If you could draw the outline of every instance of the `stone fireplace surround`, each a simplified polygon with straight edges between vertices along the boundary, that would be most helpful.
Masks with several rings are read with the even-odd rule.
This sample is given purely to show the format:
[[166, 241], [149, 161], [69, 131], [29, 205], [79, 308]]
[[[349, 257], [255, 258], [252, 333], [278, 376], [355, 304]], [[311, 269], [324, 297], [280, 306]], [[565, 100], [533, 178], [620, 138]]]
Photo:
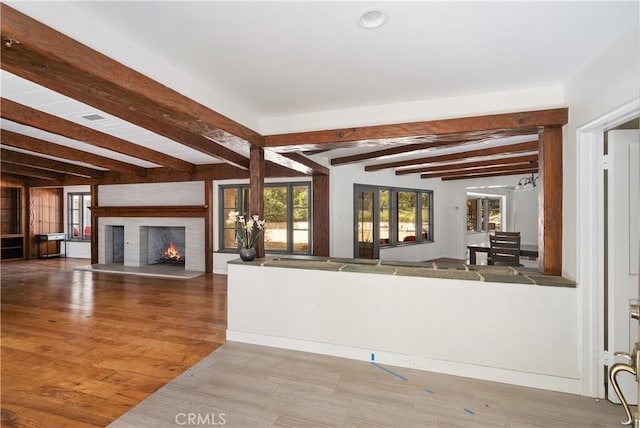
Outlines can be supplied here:
[[98, 222], [98, 264], [113, 264], [113, 235], [110, 231], [113, 226], [124, 226], [124, 266], [139, 267], [147, 265], [147, 255], [145, 249], [147, 244], [145, 228], [151, 226], [160, 227], [164, 226], [185, 228], [185, 263], [184, 270], [205, 272], [205, 229], [204, 218], [176, 217], [99, 217]]

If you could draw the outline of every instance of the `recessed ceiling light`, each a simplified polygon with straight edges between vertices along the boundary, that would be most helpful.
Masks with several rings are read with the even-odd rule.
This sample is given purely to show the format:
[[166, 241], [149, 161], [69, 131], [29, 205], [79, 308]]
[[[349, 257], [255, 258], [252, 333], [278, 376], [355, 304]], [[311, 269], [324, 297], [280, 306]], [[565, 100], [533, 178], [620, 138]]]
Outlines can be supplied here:
[[359, 23], [363, 28], [369, 29], [373, 29], [378, 28], [383, 25], [387, 18], [385, 13], [383, 9], [379, 8], [367, 8], [362, 11], [360, 16]]

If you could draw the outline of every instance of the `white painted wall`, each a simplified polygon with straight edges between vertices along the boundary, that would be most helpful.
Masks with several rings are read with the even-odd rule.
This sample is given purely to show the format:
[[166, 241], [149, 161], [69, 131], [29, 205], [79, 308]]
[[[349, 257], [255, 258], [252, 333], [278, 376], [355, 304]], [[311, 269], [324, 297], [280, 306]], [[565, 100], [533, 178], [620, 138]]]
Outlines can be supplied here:
[[276, 117], [261, 118], [259, 131], [262, 135], [362, 126], [452, 118], [508, 112], [556, 108], [564, 105], [563, 89], [561, 85], [532, 88], [522, 88], [517, 90], [478, 94], [382, 105], [366, 106], [358, 108], [335, 110]]
[[168, 183], [151, 183], [116, 185], [105, 185], [99, 186], [98, 192], [99, 206], [159, 206], [204, 205], [204, 182], [200, 181], [192, 182]]
[[[467, 193], [482, 195], [503, 197], [502, 230], [509, 231], [519, 231], [521, 235], [521, 244], [538, 245], [538, 188], [525, 191], [514, 191], [505, 187], [514, 187], [523, 175], [514, 175], [480, 180], [466, 180], [465, 182], [470, 185], [485, 188], [473, 189], [467, 188]], [[467, 244], [489, 243], [488, 233], [471, 232], [467, 234]], [[497, 183], [503, 183], [501, 189]]]
[[[598, 206], [596, 195], [603, 183], [598, 170], [597, 130], [602, 130], [608, 121], [619, 119], [610, 115], [624, 106], [624, 111], [630, 111], [629, 106], [637, 103], [640, 90], [640, 27], [637, 26], [626, 35], [586, 66], [568, 81], [565, 87], [566, 98], [570, 108], [569, 124], [563, 128], [563, 276], [577, 279], [580, 312], [581, 368], [583, 375], [583, 395], [604, 397], [604, 382], [603, 369], [598, 357], [604, 347], [604, 339], [602, 335], [603, 310], [604, 304], [601, 300], [601, 287], [604, 268], [602, 248], [603, 242], [600, 224], [602, 214], [597, 212]], [[577, 129], [586, 126], [590, 128], [589, 132], [582, 133], [578, 143]]]
[[[507, 196], [506, 224], [508, 230], [512, 230], [517, 225], [527, 229], [526, 236], [537, 236], [537, 209], [532, 213], [514, 224], [510, 211], [510, 193], [504, 190], [504, 186], [515, 186], [521, 177], [520, 175], [463, 180], [448, 181], [442, 182], [441, 198], [435, 205], [436, 209], [443, 210], [442, 215], [444, 222], [436, 226], [437, 230], [444, 234], [440, 257], [466, 258], [466, 245], [488, 242], [488, 235], [484, 233], [476, 233], [468, 234], [466, 228], [466, 197], [468, 191], [477, 193], [500, 194]], [[532, 243], [537, 243], [537, 238]]]
[[518, 284], [506, 284], [472, 281], [394, 276], [391, 282], [388, 275], [278, 268], [230, 264], [228, 281], [228, 340], [246, 342], [319, 353], [368, 361], [374, 352], [376, 362], [533, 387], [575, 393], [579, 392], [580, 384], [576, 289]]
[[577, 231], [577, 212], [580, 208], [576, 183], [577, 169], [576, 129], [584, 125], [638, 97], [640, 93], [640, 27], [636, 26], [616, 43], [591, 62], [579, 73], [568, 80], [565, 86], [565, 95], [569, 109], [569, 123], [563, 130], [563, 276], [575, 280], [577, 269], [577, 249], [575, 245], [578, 233], [593, 233], [593, 231]]
[[521, 235], [521, 244], [538, 245], [538, 186], [534, 189], [525, 191], [509, 191], [507, 198], [508, 231], [520, 231]]
[[[331, 257], [353, 257], [354, 239], [353, 225], [354, 207], [354, 184], [358, 184], [399, 187], [434, 191], [434, 207], [438, 207], [439, 199], [442, 194], [440, 180], [432, 179], [424, 180], [414, 176], [396, 176], [392, 170], [386, 170], [374, 172], [365, 172], [362, 165], [344, 165], [331, 168], [330, 178], [330, 204], [331, 240], [330, 253]], [[441, 253], [441, 244], [446, 238], [438, 233], [450, 221], [445, 218], [445, 212], [439, 208], [436, 208], [434, 214], [434, 234], [435, 242], [420, 244], [400, 246], [388, 249], [380, 249], [380, 259], [387, 260], [392, 259], [413, 261], [426, 260], [439, 257]]]

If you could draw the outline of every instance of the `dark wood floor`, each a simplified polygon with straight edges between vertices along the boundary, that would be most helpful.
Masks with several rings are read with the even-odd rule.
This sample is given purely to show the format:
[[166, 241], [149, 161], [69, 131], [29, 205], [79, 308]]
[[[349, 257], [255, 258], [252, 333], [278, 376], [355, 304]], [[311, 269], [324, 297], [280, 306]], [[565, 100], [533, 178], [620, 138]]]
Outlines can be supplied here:
[[86, 259], [50, 259], [43, 260], [3, 262], [0, 268], [1, 294], [1, 406], [3, 427], [105, 426], [220, 346], [225, 342], [226, 316], [226, 277], [221, 275], [206, 275], [190, 280], [175, 280], [74, 271], [73, 266], [88, 264]]

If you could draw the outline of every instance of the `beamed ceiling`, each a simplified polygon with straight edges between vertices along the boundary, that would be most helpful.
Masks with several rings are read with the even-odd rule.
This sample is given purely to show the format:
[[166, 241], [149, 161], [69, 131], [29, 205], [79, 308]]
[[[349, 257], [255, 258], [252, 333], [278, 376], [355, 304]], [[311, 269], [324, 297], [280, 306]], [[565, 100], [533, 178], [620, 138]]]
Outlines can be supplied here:
[[328, 174], [329, 168], [321, 163], [335, 166], [358, 163], [367, 171], [393, 170], [396, 175], [416, 174], [425, 179], [452, 180], [538, 172], [538, 136], [548, 127], [560, 127], [567, 123], [568, 113], [566, 108], [418, 122], [392, 124], [264, 136], [56, 31], [1, 3], [2, 37], [1, 160], [2, 175], [18, 176], [33, 186], [50, 186], [88, 184], [108, 184], [241, 178], [249, 178], [249, 154], [251, 146], [264, 147], [267, 177], [288, 177]]

